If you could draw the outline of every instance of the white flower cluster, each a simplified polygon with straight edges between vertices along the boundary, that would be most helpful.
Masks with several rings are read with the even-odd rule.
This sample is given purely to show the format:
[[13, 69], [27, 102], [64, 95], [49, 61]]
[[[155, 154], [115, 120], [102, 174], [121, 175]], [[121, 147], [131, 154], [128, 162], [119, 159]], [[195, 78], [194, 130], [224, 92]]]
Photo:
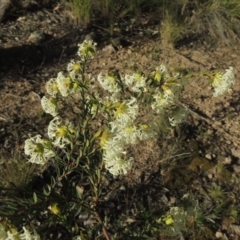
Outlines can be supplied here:
[[111, 93], [111, 98], [112, 100], [116, 99], [118, 95], [121, 90], [121, 89], [117, 81], [116, 76], [115, 76], [112, 74], [104, 74], [100, 73], [97, 79], [100, 84], [102, 88], [110, 93]]
[[33, 137], [26, 140], [25, 141], [25, 154], [29, 156], [31, 156], [30, 157], [29, 161], [33, 163], [39, 164], [43, 165], [44, 164], [50, 159], [55, 156], [55, 154], [51, 147], [51, 143], [48, 141], [43, 139], [42, 140], [40, 135], [37, 135]]
[[235, 77], [234, 75], [233, 68], [232, 67], [228, 67], [230, 68], [226, 69], [224, 74], [223, 74], [220, 72], [216, 73], [213, 79], [212, 83], [213, 89], [214, 87], [214, 92], [213, 96], [216, 97], [220, 95], [224, 94], [227, 92], [231, 92], [231, 88], [235, 81]]
[[48, 136], [51, 141], [42, 139], [40, 135], [37, 135], [33, 137], [26, 140], [25, 141], [25, 147], [24, 147], [26, 155], [30, 156], [30, 157], [29, 161], [33, 163], [40, 164], [42, 165], [48, 162], [48, 160], [54, 157], [55, 157], [55, 153], [53, 149], [53, 145], [60, 148], [64, 148], [65, 146], [71, 142], [75, 132], [73, 126], [73, 124], [68, 121], [64, 123], [62, 119], [59, 117], [55, 117], [50, 123], [48, 127]]
[[154, 88], [153, 94], [151, 95], [151, 101], [150, 103], [152, 108], [155, 112], [160, 113], [166, 108], [173, 104], [174, 96], [173, 86], [174, 87], [179, 84], [177, 82], [178, 75], [171, 77], [168, 73], [166, 68], [164, 65], [160, 65], [151, 75], [151, 79], [153, 80], [153, 86], [150, 86], [147, 81], [150, 79], [141, 74], [135, 73], [131, 75], [126, 75], [121, 78], [123, 82], [118, 79], [114, 74], [104, 74], [100, 73], [98, 76], [98, 81], [103, 89], [111, 93], [111, 97], [106, 97], [107, 101], [100, 101], [109, 109], [114, 109], [114, 121], [109, 122], [110, 129], [105, 131], [101, 138], [101, 142], [100, 144], [103, 149], [103, 159], [105, 163], [105, 167], [115, 176], [122, 174], [126, 174], [131, 167], [133, 162], [133, 158], [128, 156], [126, 149], [130, 145], [136, 144], [140, 141], [150, 139], [148, 138], [156, 137], [158, 128], [156, 123], [142, 124], [136, 124], [136, 121], [139, 114], [139, 107], [138, 98], [132, 96], [130, 99], [121, 101], [118, 99], [122, 90], [121, 88], [127, 87], [128, 91], [134, 93], [147, 93], [150, 87]]
[[153, 96], [153, 97], [155, 100], [151, 105], [152, 109], [157, 113], [161, 113], [163, 109], [167, 108], [169, 106], [173, 103], [173, 94], [172, 96], [168, 94], [164, 93], [160, 93], [162, 92], [158, 93], [155, 93]]
[[44, 96], [41, 100], [41, 104], [43, 109], [45, 112], [50, 114], [55, 117], [58, 113], [58, 108], [56, 99], [52, 97], [50, 99]]
[[115, 176], [122, 174], [126, 174], [131, 168], [133, 161], [133, 157], [127, 157], [126, 146], [133, 145], [142, 140], [145, 140], [154, 136], [155, 136], [155, 132], [151, 130], [147, 124], [142, 124], [136, 127], [135, 121], [138, 115], [138, 106], [136, 97], [131, 99], [123, 101], [122, 103], [115, 103], [115, 120], [109, 123], [110, 127], [110, 130], [106, 130], [102, 136], [100, 145], [102, 146], [103, 150], [103, 161], [104, 159], [106, 169]]
[[67, 67], [68, 74], [65, 76], [62, 71], [58, 73], [57, 78], [51, 78], [46, 84], [46, 89], [47, 93], [52, 97], [48, 98], [44, 96], [41, 100], [42, 107], [45, 112], [50, 114], [54, 117], [58, 115], [57, 96], [60, 93], [64, 97], [75, 94], [79, 95], [80, 88], [80, 84], [82, 81], [83, 61], [87, 59], [92, 57], [92, 55], [96, 50], [96, 44], [91, 41], [85, 41], [77, 46], [79, 46], [78, 56], [79, 55], [82, 61], [77, 61], [71, 60]]
[[23, 228], [23, 233], [19, 233], [16, 229], [6, 230], [5, 226], [2, 224], [0, 224], [0, 239], [3, 240], [40, 240], [40, 236], [39, 236], [34, 229], [33, 233], [32, 233], [24, 227]]
[[46, 87], [47, 93], [52, 97], [48, 98], [44, 96], [41, 100], [41, 103], [42, 107], [45, 112], [50, 114], [54, 117], [57, 116], [58, 112], [57, 99], [57, 95], [60, 93], [62, 97], [66, 97], [68, 96], [79, 92], [79, 84], [75, 77], [77, 75], [75, 71], [72, 71], [67, 77], [61, 72], [59, 72], [57, 78], [55, 79], [51, 79], [46, 83]]
[[46, 84], [46, 91], [50, 96], [48, 99], [45, 95], [41, 100], [42, 109], [47, 113], [51, 114], [54, 118], [50, 123], [48, 127], [48, 136], [50, 141], [42, 139], [40, 135], [30, 138], [25, 141], [25, 154], [31, 157], [30, 158], [29, 161], [33, 163], [40, 164], [45, 164], [51, 158], [55, 157], [55, 153], [53, 147], [64, 148], [66, 145], [71, 143], [75, 135], [75, 131], [72, 123], [68, 121], [64, 122], [58, 115], [58, 106], [57, 102], [59, 93], [63, 97], [72, 96], [79, 93], [80, 88], [83, 78], [83, 67], [87, 59], [92, 57], [93, 54], [96, 50], [96, 44], [91, 41], [85, 41], [81, 44], [79, 44], [79, 49], [78, 54], [80, 57], [81, 61], [76, 61], [72, 60], [67, 67], [68, 75], [66, 76], [61, 72], [59, 72], [57, 78], [51, 78]]
[[164, 79], [169, 77], [169, 74], [166, 67], [167, 66], [161, 65], [158, 67], [156, 67], [155, 71], [151, 73], [152, 76], [155, 81], [159, 82], [163, 80]]
[[161, 113], [162, 111], [174, 103], [173, 102], [175, 96], [172, 88], [179, 85], [177, 81], [180, 75], [178, 74], [172, 77], [169, 74], [165, 66], [161, 64], [159, 68], [158, 66], [155, 71], [151, 74], [153, 78], [155, 81], [160, 83], [160, 89], [156, 89], [154, 94], [153, 95], [153, 99], [156, 99], [151, 104], [152, 109], [157, 113]]
[[78, 54], [81, 59], [82, 61], [83, 59], [83, 61], [93, 57], [93, 55], [96, 51], [96, 43], [95, 43], [91, 40], [85, 40], [83, 43], [78, 45], [79, 49], [78, 50]]
[[69, 144], [74, 136], [75, 131], [72, 123], [67, 120], [66, 121], [64, 124], [63, 121], [60, 117], [55, 117], [50, 123], [48, 127], [48, 135], [53, 145], [54, 145], [60, 148], [64, 148], [66, 144]]
[[125, 83], [129, 88], [132, 92], [142, 92], [140, 91], [146, 92], [147, 90], [146, 86], [146, 82], [147, 78], [140, 74], [136, 73], [132, 74], [134, 75], [125, 75], [124, 80], [125, 78]]

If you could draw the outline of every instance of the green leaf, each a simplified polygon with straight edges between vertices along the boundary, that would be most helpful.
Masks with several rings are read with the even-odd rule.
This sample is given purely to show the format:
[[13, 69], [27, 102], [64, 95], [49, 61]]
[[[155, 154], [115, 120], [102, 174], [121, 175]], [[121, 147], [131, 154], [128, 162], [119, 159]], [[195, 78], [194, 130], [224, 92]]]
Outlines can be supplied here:
[[48, 194], [44, 188], [43, 190], [43, 194], [47, 196], [48, 196]]
[[34, 191], [33, 196], [34, 203], [37, 203], [37, 196], [35, 192]]
[[74, 203], [70, 206], [69, 207], [69, 211], [72, 211], [76, 206], [76, 204]]
[[51, 185], [54, 185], [56, 182], [54, 178], [55, 177], [51, 177]]
[[76, 193], [78, 198], [82, 199], [82, 195], [84, 190], [82, 187], [78, 186], [76, 186]]
[[82, 209], [80, 206], [79, 208], [74, 215], [74, 217], [78, 216]]
[[83, 154], [83, 152], [80, 148], [79, 155], [77, 158], [76, 162], [76, 166], [78, 166]]
[[84, 148], [84, 153], [85, 155], [87, 151], [90, 144], [89, 140], [87, 138]]
[[99, 131], [95, 133], [93, 137], [94, 139], [99, 137], [102, 133], [104, 131], [100, 130]]

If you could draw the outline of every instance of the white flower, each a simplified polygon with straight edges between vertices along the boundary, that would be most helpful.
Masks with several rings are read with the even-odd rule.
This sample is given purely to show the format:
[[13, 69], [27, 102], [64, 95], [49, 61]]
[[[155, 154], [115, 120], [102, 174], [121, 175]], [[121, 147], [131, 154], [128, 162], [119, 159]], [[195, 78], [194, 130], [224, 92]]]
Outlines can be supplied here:
[[56, 96], [59, 92], [56, 80], [55, 78], [51, 78], [47, 83], [46, 81], [46, 90], [48, 94], [55, 98]]
[[[78, 83], [81, 82], [82, 82], [82, 74], [79, 72], [75, 71], [71, 71], [70, 73], [69, 71], [69, 76], [72, 81], [72, 86], [74, 86], [74, 84], [77, 88], [75, 90], [79, 89], [78, 88]], [[74, 89], [70, 90], [73, 92], [74, 92]]]
[[152, 124], [140, 124], [138, 132], [138, 136], [139, 140], [146, 140], [150, 138], [156, 137], [158, 133], [157, 128], [157, 124], [154, 122], [150, 123]]
[[36, 135], [36, 136], [29, 139], [25, 140], [25, 154], [29, 156], [30, 156], [30, 162], [38, 164], [44, 164], [51, 158], [55, 156], [55, 153], [49, 148], [50, 144], [48, 141], [41, 139], [41, 137], [40, 135]]
[[81, 236], [76, 236], [72, 239], [75, 240], [81, 240]]
[[161, 80], [166, 78], [167, 77], [168, 79], [169, 75], [168, 72], [165, 66], [164, 65], [160, 65], [160, 67], [156, 67], [156, 70], [154, 72], [153, 71], [151, 75], [154, 77], [152, 78], [158, 82], [161, 81]]
[[111, 160], [111, 158], [117, 155], [122, 154], [126, 154], [126, 152], [124, 150], [124, 146], [123, 142], [122, 142], [118, 140], [113, 137], [108, 137], [103, 143], [102, 148], [105, 150], [104, 155], [106, 159]]
[[162, 87], [162, 89], [164, 93], [164, 95], [163, 93], [164, 98], [169, 99], [170, 98], [171, 100], [174, 96], [174, 95], [170, 88], [164, 84]]
[[135, 120], [138, 114], [138, 107], [137, 100], [136, 98], [132, 98], [132, 99], [125, 101], [121, 103], [116, 104], [117, 108], [116, 106], [115, 116], [117, 121], [119, 121], [120, 124], [125, 124], [131, 121]]
[[224, 74], [223, 74], [219, 72], [215, 74], [214, 78], [213, 79], [212, 85], [214, 88], [214, 92], [213, 96], [215, 97], [226, 93], [227, 92], [231, 92], [231, 87], [234, 83], [235, 81], [235, 77], [233, 72], [233, 68], [231, 67], [230, 66], [228, 70], [227, 68]]
[[23, 226], [24, 233], [20, 234], [20, 239], [23, 240], [40, 240], [40, 237], [36, 232], [35, 230], [33, 234], [32, 234], [24, 227]]
[[56, 99], [52, 97], [49, 100], [48, 98], [44, 96], [41, 100], [41, 104], [43, 109], [45, 112], [50, 114], [54, 117], [58, 114], [57, 110], [57, 106]]
[[5, 226], [4, 225], [0, 223], [0, 239], [6, 239], [7, 237], [7, 233], [5, 229]]
[[79, 57], [83, 60], [84, 59], [92, 58], [94, 53], [96, 52], [96, 46], [97, 44], [90, 40], [85, 40], [82, 44], [78, 44], [79, 50], [78, 48], [78, 53]]
[[108, 92], [116, 94], [120, 92], [121, 90], [121, 88], [120, 88], [118, 83], [117, 82], [116, 77], [113, 75], [105, 74], [104, 76], [101, 72], [97, 77], [98, 81], [104, 90], [108, 91]]
[[137, 140], [138, 140], [139, 132], [136, 127], [132, 124], [125, 126], [122, 128], [117, 129], [117, 133], [116, 131], [115, 136], [114, 138], [118, 141], [121, 141], [125, 143], [126, 144], [136, 144]]
[[163, 109], [167, 107], [171, 104], [172, 104], [172, 97], [171, 99], [170, 95], [161, 93], [157, 93], [153, 95], [153, 97], [155, 100], [156, 101], [151, 104], [152, 109], [156, 111], [158, 113], [160, 113]]
[[71, 60], [71, 61], [67, 66], [67, 70], [69, 73], [72, 72], [80, 72], [82, 70], [81, 63], [80, 61]]
[[125, 159], [121, 157], [117, 156], [116, 156], [110, 161], [105, 161], [105, 166], [108, 171], [114, 176], [116, 176], [120, 175], [125, 174], [131, 169], [133, 161], [133, 158]]
[[127, 154], [124, 150], [124, 142], [122, 141], [118, 141], [118, 139], [114, 138], [109, 138], [107, 139], [102, 147], [104, 149], [103, 154], [103, 160], [105, 164], [106, 169], [112, 174], [115, 176], [117, 176], [121, 174], [126, 174], [129, 169], [131, 169], [133, 158], [127, 160], [123, 157]]
[[68, 121], [67, 120], [64, 124], [60, 117], [55, 117], [50, 123], [48, 127], [48, 135], [51, 140], [53, 144], [53, 145], [63, 148], [65, 145], [70, 143], [74, 133], [73, 124]]
[[18, 240], [19, 238], [19, 233], [16, 231], [13, 232], [13, 233], [9, 231], [7, 231], [7, 237], [3, 239], [6, 240]]
[[69, 77], [65, 77], [62, 72], [59, 72], [57, 78], [57, 83], [59, 91], [60, 91], [61, 95], [65, 97], [69, 95], [70, 90], [72, 82], [71, 78]]
[[[72, 72], [71, 76], [65, 77], [62, 72], [59, 72], [57, 78], [57, 82], [58, 88], [62, 96], [65, 97], [72, 94], [77, 93], [79, 90], [79, 86], [77, 82], [76, 81], [72, 81], [79, 77], [75, 75], [75, 72]], [[74, 75], [74, 76], [72, 75], [73, 73]]]
[[146, 86], [146, 79], [143, 75], [135, 73], [136, 74], [130, 75], [125, 75], [125, 81], [126, 85], [130, 88], [130, 90], [134, 92], [138, 92], [142, 91], [145, 92], [147, 91]]

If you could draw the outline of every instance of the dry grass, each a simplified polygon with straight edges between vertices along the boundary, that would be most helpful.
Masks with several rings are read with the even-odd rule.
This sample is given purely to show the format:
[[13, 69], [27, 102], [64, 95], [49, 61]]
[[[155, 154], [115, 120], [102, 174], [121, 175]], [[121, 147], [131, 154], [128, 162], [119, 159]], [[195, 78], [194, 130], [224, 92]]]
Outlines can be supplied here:
[[130, 1], [124, 0], [120, 2], [112, 0], [61, 0], [62, 4], [66, 10], [65, 12], [75, 23], [86, 26], [90, 23], [95, 22], [108, 28], [109, 31], [112, 35], [115, 25], [123, 21], [127, 26], [130, 19], [134, 19], [136, 25], [142, 25], [139, 16], [151, 16], [151, 19], [154, 18], [154, 22], [159, 22], [161, 29], [161, 42], [170, 46], [176, 46], [180, 40], [188, 39], [201, 38], [215, 43], [222, 42], [229, 44], [234, 43], [239, 40], [240, 32], [238, 28], [239, 24], [240, 9], [240, 5], [239, 1], [235, 0], [226, 1], [222, 0], [206, 0], [202, 1], [196, 0], [181, 0], [176, 2], [163, 0], [159, 1], [154, 0], [148, 1], [141, 0], [137, 1]]
[[63, 6], [65, 10], [65, 14], [70, 17], [70, 18], [74, 23], [74, 24], [86, 26], [90, 21], [91, 15], [91, 0], [73, 0], [65, 1], [67, 0], [62, 0], [61, 3]]
[[36, 173], [37, 169], [36, 165], [30, 164], [32, 163], [27, 163], [26, 160], [22, 154], [16, 150], [15, 150], [13, 154], [8, 153], [6, 150], [2, 149], [0, 151], [0, 163], [1, 161], [0, 170], [0, 187], [9, 189], [8, 188], [12, 189], [13, 187], [22, 188], [28, 185], [32, 178]]
[[[230, 44], [239, 40], [239, 30], [235, 27], [239, 25], [239, 19], [237, 19], [240, 13], [240, 8], [239, 3], [232, 2], [235, 6], [234, 8], [231, 4], [226, 4], [221, 0], [217, 0], [213, 1], [209, 1], [203, 4], [198, 3], [192, 11], [192, 16], [186, 16], [186, 20], [188, 27], [188, 29], [195, 32], [195, 34], [204, 36], [204, 38], [211, 39], [216, 42], [223, 42], [227, 44]], [[232, 6], [233, 8], [229, 7]]]
[[182, 31], [184, 28], [182, 24], [180, 24], [175, 20], [173, 15], [167, 12], [164, 19], [162, 20], [161, 27], [161, 37], [162, 43], [165, 47], [166, 45], [171, 47], [172, 46], [174, 47], [179, 40], [181, 40], [182, 36]]

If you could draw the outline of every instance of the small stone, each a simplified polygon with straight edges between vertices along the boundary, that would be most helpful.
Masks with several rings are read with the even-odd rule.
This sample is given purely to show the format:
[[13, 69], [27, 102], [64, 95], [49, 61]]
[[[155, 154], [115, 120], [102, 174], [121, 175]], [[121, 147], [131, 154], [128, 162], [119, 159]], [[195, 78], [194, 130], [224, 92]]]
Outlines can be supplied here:
[[22, 16], [18, 18], [17, 21], [22, 22], [26, 20], [26, 17], [24, 16]]
[[236, 173], [240, 173], [240, 166], [238, 165], [233, 165], [233, 168]]
[[111, 54], [115, 53], [116, 51], [112, 44], [111, 44], [107, 46], [102, 49], [102, 51], [110, 55]]
[[206, 158], [210, 160], [212, 159], [212, 158], [211, 154], [206, 154], [205, 157]]
[[224, 160], [223, 164], [229, 165], [229, 163], [230, 165], [232, 161], [231, 157], [226, 157]]
[[93, 40], [94, 39], [96, 34], [94, 32], [90, 32], [92, 33], [87, 34], [84, 39], [85, 40]]
[[35, 44], [40, 43], [44, 40], [45, 40], [46, 37], [44, 33], [39, 32], [35, 31], [36, 32], [31, 33], [27, 40], [27, 42], [35, 43], [37, 43]]
[[222, 238], [223, 236], [222, 232], [216, 232], [215, 236], [217, 237], [215, 238]]
[[120, 185], [122, 186], [119, 188], [121, 191], [126, 191], [126, 189], [124, 185]]
[[171, 197], [169, 203], [170, 206], [174, 205], [176, 202], [176, 198], [175, 197]]
[[211, 180], [213, 178], [213, 174], [209, 173], [208, 176], [209, 179]]
[[240, 149], [231, 149], [231, 151], [232, 155], [238, 158], [240, 158]]

